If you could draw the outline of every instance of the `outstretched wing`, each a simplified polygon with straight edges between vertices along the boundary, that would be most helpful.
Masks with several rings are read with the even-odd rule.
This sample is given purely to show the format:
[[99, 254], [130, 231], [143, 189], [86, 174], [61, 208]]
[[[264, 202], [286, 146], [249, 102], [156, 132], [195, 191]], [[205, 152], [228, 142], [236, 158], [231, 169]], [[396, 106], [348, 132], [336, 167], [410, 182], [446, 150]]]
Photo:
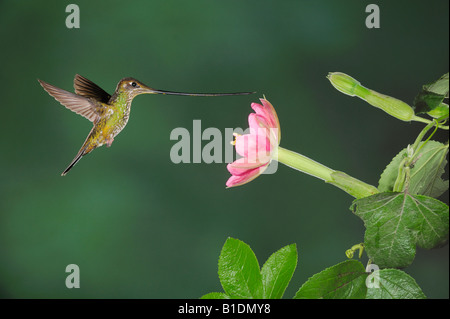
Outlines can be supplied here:
[[76, 73], [74, 80], [74, 84], [75, 92], [80, 95], [100, 101], [107, 104], [111, 96], [96, 84], [84, 77]]
[[49, 84], [43, 81], [38, 79], [39, 82], [44, 89], [48, 93], [64, 106], [74, 112], [86, 118], [94, 123], [101, 112], [101, 104], [94, 101], [86, 97], [75, 94], [64, 90]]

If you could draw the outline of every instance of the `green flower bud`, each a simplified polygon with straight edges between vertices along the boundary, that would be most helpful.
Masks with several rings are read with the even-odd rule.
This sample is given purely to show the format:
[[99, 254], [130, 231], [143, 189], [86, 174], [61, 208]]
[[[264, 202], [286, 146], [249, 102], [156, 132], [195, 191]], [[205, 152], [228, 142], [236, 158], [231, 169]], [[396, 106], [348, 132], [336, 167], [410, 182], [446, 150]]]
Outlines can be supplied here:
[[409, 105], [402, 101], [392, 97], [384, 95], [374, 91], [370, 90], [369, 89], [370, 93], [363, 99], [370, 104], [383, 110], [392, 116], [404, 121], [411, 121], [415, 115], [414, 111]]
[[415, 116], [414, 110], [407, 104], [397, 99], [374, 91], [366, 88], [360, 84], [361, 83], [346, 74], [338, 72], [329, 73], [327, 77], [336, 89], [345, 94], [352, 96], [356, 96], [364, 100], [371, 105], [381, 109], [392, 116], [404, 121], [411, 121]]
[[355, 96], [355, 90], [359, 85], [360, 87], [360, 82], [359, 82], [353, 78], [343, 73], [339, 72], [332, 72], [334, 73], [329, 73], [327, 77], [330, 81], [333, 86], [339, 91], [343, 93], [351, 96]]

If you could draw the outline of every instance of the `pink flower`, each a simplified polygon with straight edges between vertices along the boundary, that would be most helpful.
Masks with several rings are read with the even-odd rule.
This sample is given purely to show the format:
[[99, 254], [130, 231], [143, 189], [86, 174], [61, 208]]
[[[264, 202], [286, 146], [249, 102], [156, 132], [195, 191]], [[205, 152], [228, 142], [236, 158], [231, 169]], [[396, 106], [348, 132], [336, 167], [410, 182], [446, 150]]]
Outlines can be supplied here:
[[265, 99], [260, 99], [262, 105], [257, 103], [252, 103], [251, 106], [255, 113], [251, 113], [248, 118], [250, 131], [250, 134], [240, 135], [236, 134], [234, 143], [237, 153], [243, 157], [227, 165], [227, 169], [232, 175], [226, 183], [227, 187], [239, 186], [249, 182], [262, 174], [272, 160], [280, 142], [281, 135], [279, 121], [276, 113], [271, 103]]

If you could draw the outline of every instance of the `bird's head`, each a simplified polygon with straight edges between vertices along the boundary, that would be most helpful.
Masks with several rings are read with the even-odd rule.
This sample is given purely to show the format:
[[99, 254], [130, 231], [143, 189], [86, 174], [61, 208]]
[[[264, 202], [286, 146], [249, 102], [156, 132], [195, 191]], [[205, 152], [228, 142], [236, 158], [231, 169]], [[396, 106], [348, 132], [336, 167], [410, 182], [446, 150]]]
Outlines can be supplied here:
[[158, 91], [151, 88], [147, 86], [138, 80], [135, 79], [130, 77], [126, 77], [128, 78], [123, 78], [118, 84], [117, 89], [116, 87], [116, 92], [121, 92], [126, 93], [133, 98], [138, 95], [143, 94], [158, 94]]

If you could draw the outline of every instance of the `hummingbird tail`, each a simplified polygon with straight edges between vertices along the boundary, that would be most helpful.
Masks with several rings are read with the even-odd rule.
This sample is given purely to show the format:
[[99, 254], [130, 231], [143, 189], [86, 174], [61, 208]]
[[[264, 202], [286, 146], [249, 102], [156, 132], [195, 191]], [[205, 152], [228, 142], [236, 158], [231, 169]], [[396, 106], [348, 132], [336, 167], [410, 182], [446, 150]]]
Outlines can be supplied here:
[[65, 176], [82, 157], [86, 154], [85, 151], [88, 145], [86, 145], [81, 149], [80, 150], [76, 156], [67, 168], [62, 172], [61, 176]]

